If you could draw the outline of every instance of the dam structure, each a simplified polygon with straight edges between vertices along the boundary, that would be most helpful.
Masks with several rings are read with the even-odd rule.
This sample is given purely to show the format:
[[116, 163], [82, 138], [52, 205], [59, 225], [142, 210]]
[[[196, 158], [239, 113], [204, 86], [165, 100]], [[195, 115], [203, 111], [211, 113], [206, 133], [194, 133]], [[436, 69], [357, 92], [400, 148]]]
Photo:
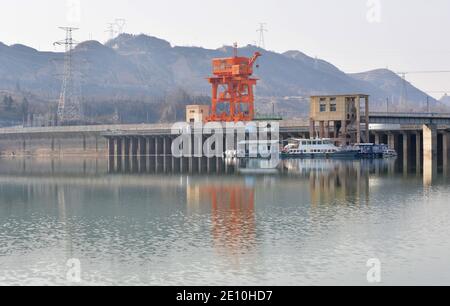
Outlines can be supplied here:
[[[26, 128], [18, 127], [0, 129], [0, 156], [43, 156], [56, 157], [79, 156], [106, 157], [124, 161], [128, 158], [146, 156], [172, 157], [171, 147], [173, 140], [179, 135], [171, 135], [172, 124], [135, 124], [131, 125], [66, 126], [60, 127]], [[448, 162], [450, 122], [450, 114], [414, 114], [392, 113], [372, 113], [368, 116], [370, 125], [368, 134], [363, 124], [361, 131], [370, 136], [369, 141], [378, 144], [388, 144], [390, 148], [395, 149], [407, 164], [422, 164], [424, 159], [436, 160], [441, 159], [445, 166]], [[284, 120], [279, 122], [280, 142], [293, 137], [304, 138], [310, 138], [310, 125], [307, 119], [302, 120]]]

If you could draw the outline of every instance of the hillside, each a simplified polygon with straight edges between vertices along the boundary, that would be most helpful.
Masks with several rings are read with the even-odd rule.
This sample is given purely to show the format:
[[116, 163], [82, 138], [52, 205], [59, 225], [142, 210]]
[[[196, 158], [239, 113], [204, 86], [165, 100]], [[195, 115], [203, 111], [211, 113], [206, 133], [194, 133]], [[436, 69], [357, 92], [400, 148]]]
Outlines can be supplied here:
[[[116, 105], [139, 103], [150, 104], [164, 101], [169, 93], [183, 90], [193, 97], [209, 95], [209, 85], [205, 78], [211, 74], [211, 58], [232, 56], [232, 47], [223, 47], [215, 50], [196, 47], [175, 47], [166, 41], [152, 36], [123, 34], [103, 45], [95, 41], [87, 41], [80, 44], [74, 49], [74, 59], [81, 82], [84, 101], [89, 105], [92, 113], [98, 113], [105, 109], [111, 112]], [[264, 55], [258, 62], [260, 68], [255, 72], [260, 81], [257, 88], [258, 104], [261, 112], [270, 111], [272, 102], [278, 111], [288, 116], [301, 116], [307, 111], [304, 99], [313, 94], [367, 93], [371, 95], [372, 109], [384, 109], [388, 97], [395, 108], [404, 109], [421, 109], [426, 101], [426, 94], [408, 83], [405, 84], [401, 78], [389, 70], [378, 70], [355, 74], [347, 74], [328, 62], [310, 57], [299, 51], [289, 51], [282, 54], [260, 49], [250, 45], [239, 49], [239, 55], [250, 56], [257, 50]], [[54, 104], [59, 95], [63, 63], [63, 53], [43, 52], [21, 45], [6, 46], [0, 43], [0, 90], [16, 91], [19, 89]], [[408, 103], [401, 104], [405, 85]], [[112, 101], [116, 101], [114, 105], [104, 106]], [[156, 120], [157, 115], [153, 113], [152, 120]], [[300, 102], [296, 103], [295, 97], [299, 97]], [[438, 102], [430, 97], [431, 102]]]

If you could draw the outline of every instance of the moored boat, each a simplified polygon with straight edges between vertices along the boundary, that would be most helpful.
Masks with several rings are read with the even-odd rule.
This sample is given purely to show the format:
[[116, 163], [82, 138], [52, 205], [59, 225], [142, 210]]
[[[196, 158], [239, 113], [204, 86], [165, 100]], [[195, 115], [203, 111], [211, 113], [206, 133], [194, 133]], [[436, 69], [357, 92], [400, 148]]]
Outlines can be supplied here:
[[383, 154], [383, 158], [396, 158], [398, 155], [396, 151], [392, 149], [387, 149]]
[[315, 139], [293, 139], [289, 140], [289, 144], [285, 146], [281, 154], [281, 157], [287, 159], [292, 158], [296, 158], [329, 159], [357, 159], [360, 151], [352, 147], [346, 148], [336, 146], [331, 139], [322, 139], [319, 138]]

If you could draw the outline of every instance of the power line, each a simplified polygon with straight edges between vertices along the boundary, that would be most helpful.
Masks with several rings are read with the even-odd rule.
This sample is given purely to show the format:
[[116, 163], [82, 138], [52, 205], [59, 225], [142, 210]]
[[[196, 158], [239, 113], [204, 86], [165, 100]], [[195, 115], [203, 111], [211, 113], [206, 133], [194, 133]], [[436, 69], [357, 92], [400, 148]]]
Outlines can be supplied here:
[[[426, 70], [422, 71], [413, 71], [401, 72], [397, 72], [397, 74], [401, 76], [402, 80], [402, 84], [401, 103], [402, 105], [406, 105], [408, 99], [408, 95], [407, 84], [406, 76], [412, 74], [437, 74], [450, 73], [450, 70], [434, 70], [436, 71], [431, 70], [425, 71]], [[431, 94], [431, 92], [427, 92], [427, 94]]]
[[398, 72], [396, 73], [400, 75], [417, 74], [429, 74], [446, 73], [450, 73], [450, 70], [438, 70], [434, 71], [430, 70], [432, 71], [412, 71], [402, 72]]

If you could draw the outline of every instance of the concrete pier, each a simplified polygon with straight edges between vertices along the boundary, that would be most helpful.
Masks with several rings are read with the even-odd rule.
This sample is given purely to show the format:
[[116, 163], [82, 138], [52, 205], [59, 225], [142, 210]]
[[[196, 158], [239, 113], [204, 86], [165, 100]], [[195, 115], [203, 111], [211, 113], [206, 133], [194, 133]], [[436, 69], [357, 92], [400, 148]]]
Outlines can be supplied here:
[[442, 134], [442, 151], [443, 168], [445, 172], [446, 174], [448, 170], [449, 149], [450, 141], [450, 134], [446, 131], [445, 130]]
[[437, 134], [437, 127], [433, 125], [424, 125], [423, 128], [423, 149], [424, 159], [435, 160], [437, 160], [437, 141], [438, 143]]

